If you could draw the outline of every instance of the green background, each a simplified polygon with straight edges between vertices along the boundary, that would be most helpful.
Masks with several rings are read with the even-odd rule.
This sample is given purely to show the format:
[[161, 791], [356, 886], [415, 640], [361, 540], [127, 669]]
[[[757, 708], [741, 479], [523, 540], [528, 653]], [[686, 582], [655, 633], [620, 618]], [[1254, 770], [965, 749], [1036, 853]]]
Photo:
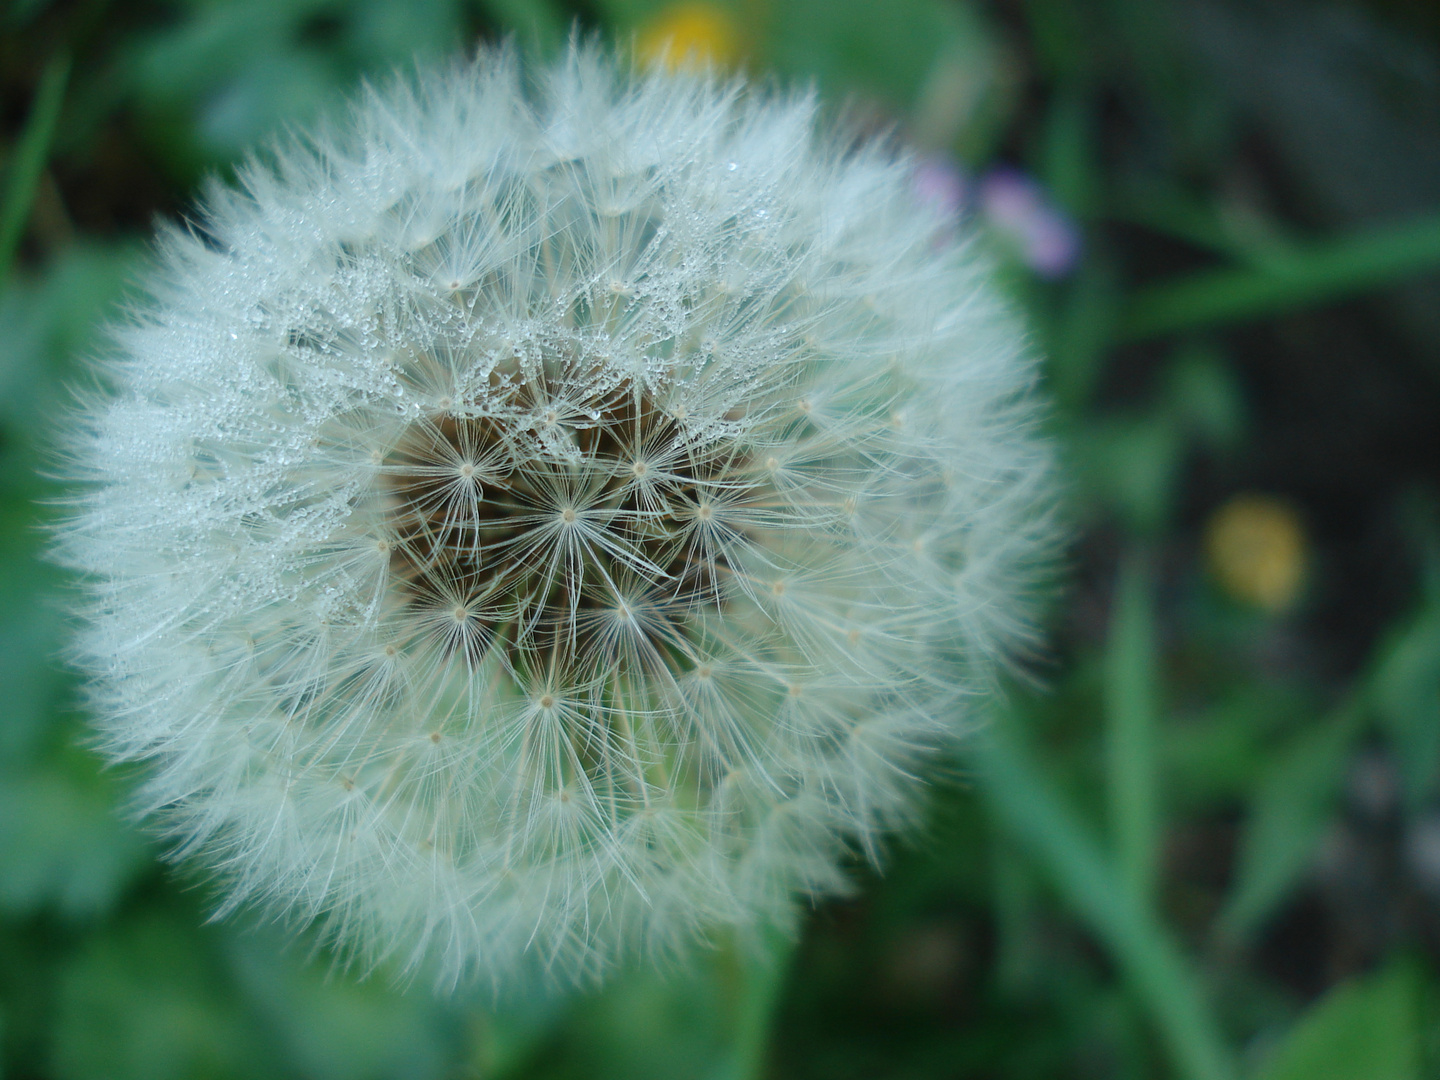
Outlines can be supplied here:
[[[816, 86], [861, 126], [896, 131], [971, 180], [1002, 164], [1033, 175], [1083, 238], [1079, 262], [1058, 280], [1035, 274], [1003, 226], [972, 213], [1044, 355], [1050, 427], [1065, 459], [1072, 536], [1046, 602], [1047, 648], [998, 699], [988, 728], [933, 776], [926, 827], [894, 843], [882, 871], [855, 863], [856, 894], [804, 913], [798, 937], [760, 955], [717, 946], [677, 971], [627, 970], [598, 990], [481, 989], [442, 998], [379, 973], [362, 980], [292, 933], [245, 912], [216, 925], [204, 872], [170, 864], [121, 811], [132, 778], [87, 750], [84, 694], [64, 662], [71, 581], [44, 559], [45, 524], [62, 512], [56, 445], [107, 319], [143, 266], [154, 221], [184, 213], [205, 176], [224, 176], [263, 139], [334, 109], [361, 79], [510, 35], [535, 54], [559, 50], [573, 27], [623, 45], [664, 12], [652, 0], [354, 0], [10, 0], [0, 15], [0, 634], [0, 1076], [100, 1080], [256, 1077], [336, 1078], [1151, 1077], [1376, 1080], [1440, 1077], [1440, 186], [1440, 10], [1430, 3], [1185, 0], [739, 0], [715, 4], [732, 22], [750, 72]], [[1224, 592], [1206, 566], [1204, 532], [1215, 511], [1240, 492], [1271, 494], [1293, 509], [1308, 538], [1303, 592], [1285, 611], [1264, 611]]]

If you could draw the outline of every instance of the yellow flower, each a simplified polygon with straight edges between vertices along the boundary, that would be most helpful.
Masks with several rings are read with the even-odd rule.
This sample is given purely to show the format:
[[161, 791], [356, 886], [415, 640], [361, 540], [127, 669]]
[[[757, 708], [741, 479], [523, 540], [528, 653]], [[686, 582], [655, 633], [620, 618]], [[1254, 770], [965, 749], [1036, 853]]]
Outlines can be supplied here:
[[739, 54], [738, 37], [732, 18], [724, 9], [710, 3], [690, 2], [669, 5], [658, 12], [640, 30], [637, 46], [640, 59], [648, 65], [661, 65], [672, 71], [685, 67], [729, 66]]
[[1205, 548], [1210, 570], [1224, 591], [1234, 599], [1277, 613], [1291, 606], [1299, 594], [1304, 577], [1307, 545], [1304, 529], [1292, 505], [1270, 495], [1244, 494], [1234, 497], [1211, 517], [1205, 531]]

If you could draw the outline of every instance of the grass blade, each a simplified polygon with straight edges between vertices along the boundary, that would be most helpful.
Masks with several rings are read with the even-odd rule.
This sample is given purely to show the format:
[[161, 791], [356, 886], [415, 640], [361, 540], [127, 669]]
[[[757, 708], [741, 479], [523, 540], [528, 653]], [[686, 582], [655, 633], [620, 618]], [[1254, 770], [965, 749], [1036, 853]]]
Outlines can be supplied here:
[[1116, 589], [1107, 646], [1105, 691], [1107, 786], [1112, 837], [1121, 879], [1141, 906], [1148, 907], [1153, 904], [1160, 828], [1157, 814], [1155, 731], [1157, 707], [1155, 625], [1153, 606], [1153, 576], [1147, 557], [1133, 554], [1123, 563]]
[[1252, 799], [1240, 841], [1234, 887], [1216, 922], [1217, 940], [1230, 946], [1246, 941], [1290, 894], [1315, 856], [1337, 801], [1352, 746], [1363, 729], [1364, 712], [1347, 702], [1327, 722], [1302, 731], [1288, 745], [1275, 754]]
[[0, 283], [7, 276], [30, 213], [38, 180], [49, 155], [69, 73], [70, 61], [67, 54], [59, 53], [50, 60], [41, 76], [33, 105], [10, 162], [3, 197], [0, 201]]
[[1181, 1075], [1191, 1080], [1235, 1080], [1238, 1072], [1203, 997], [1199, 983], [1178, 947], [1152, 914], [1121, 883], [1094, 840], [1067, 809], [1005, 729], [1004, 720], [999, 720], [973, 743], [972, 758], [983, 793], [997, 821], [1027, 848], [1051, 877], [1070, 906], [1104, 944], [1150, 1014]]
[[1122, 337], [1133, 340], [1269, 316], [1376, 288], [1427, 271], [1440, 269], [1440, 215], [1431, 215], [1399, 225], [1375, 230], [1365, 234], [1308, 246], [1291, 257], [1263, 267], [1206, 271], [1177, 282], [1161, 284], [1137, 291], [1121, 324]]
[[1344, 983], [1331, 990], [1301, 1018], [1273, 1051], [1259, 1073], [1259, 1080], [1308, 1080], [1322, 1076], [1327, 1080], [1419, 1080], [1426, 1075], [1423, 1063], [1426, 1038], [1421, 1017], [1422, 975], [1411, 964], [1401, 961], [1365, 978]]

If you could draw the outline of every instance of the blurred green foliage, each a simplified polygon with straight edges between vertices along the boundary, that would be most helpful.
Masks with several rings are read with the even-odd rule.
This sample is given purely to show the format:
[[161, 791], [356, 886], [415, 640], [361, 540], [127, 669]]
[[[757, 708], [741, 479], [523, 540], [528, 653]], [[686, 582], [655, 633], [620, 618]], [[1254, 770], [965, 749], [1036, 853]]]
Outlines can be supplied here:
[[[1005, 260], [1004, 282], [1030, 316], [1070, 477], [1075, 542], [1051, 606], [1050, 643], [961, 760], [938, 770], [930, 823], [877, 873], [856, 862], [857, 896], [811, 912], [798, 940], [757, 953], [718, 944], [686, 971], [625, 971], [605, 988], [565, 995], [538, 987], [439, 999], [382, 971], [364, 976], [251, 914], [209, 925], [207, 884], [160, 865], [158, 847], [123, 815], [130, 779], [87, 750], [83, 695], [64, 665], [69, 580], [43, 559], [46, 524], [58, 514], [67, 401], [94, 391], [91, 368], [156, 215], [183, 213], [206, 174], [223, 175], [265, 139], [336, 109], [358, 82], [506, 35], [537, 54], [559, 49], [573, 28], [625, 44], [668, 9], [661, 0], [140, 0], [12, 0], [0, 21], [0, 688], [0, 1075], [74, 1080], [245, 1077], [347, 1078], [1143, 1077], [1398, 1080], [1440, 1075], [1440, 428], [1439, 219], [1440, 41], [1420, 6], [1136, 0], [718, 0], [754, 74], [814, 85], [865, 128], [898, 130], [953, 177], [965, 213]], [[1217, 510], [1246, 490], [1284, 496], [1307, 538], [1302, 592], [1271, 610], [1226, 593], [1209, 561]], [[1079, 261], [1059, 274], [1026, 266], [976, 193], [996, 165], [1028, 170], [1084, 239]]]

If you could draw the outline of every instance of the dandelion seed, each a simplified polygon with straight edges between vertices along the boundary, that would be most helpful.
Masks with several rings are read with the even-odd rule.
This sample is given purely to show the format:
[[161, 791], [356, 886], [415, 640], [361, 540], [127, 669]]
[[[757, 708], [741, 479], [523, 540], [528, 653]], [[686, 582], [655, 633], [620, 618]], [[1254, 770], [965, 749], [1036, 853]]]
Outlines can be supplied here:
[[672, 954], [716, 926], [784, 920], [792, 897], [842, 891], [845, 854], [913, 816], [922, 762], [968, 728], [970, 703], [1025, 631], [1025, 586], [1050, 537], [1048, 452], [1032, 433], [1031, 370], [1020, 333], [968, 247], [935, 240], [943, 220], [912, 193], [913, 163], [887, 149], [817, 132], [813, 103], [685, 73], [624, 74], [604, 55], [577, 49], [528, 87], [506, 53], [368, 95], [336, 132], [284, 150], [208, 196], [205, 234], [170, 228], [138, 314], [115, 332], [114, 395], [90, 408], [73, 458], [86, 493], [61, 542], [91, 583], [83, 642], [109, 756], [150, 764], [144, 800], [182, 851], [209, 862], [231, 888], [225, 908], [253, 899], [316, 922], [353, 955], [430, 969], [441, 982], [508, 975], [530, 963], [569, 980], [596, 976], [626, 954]]

